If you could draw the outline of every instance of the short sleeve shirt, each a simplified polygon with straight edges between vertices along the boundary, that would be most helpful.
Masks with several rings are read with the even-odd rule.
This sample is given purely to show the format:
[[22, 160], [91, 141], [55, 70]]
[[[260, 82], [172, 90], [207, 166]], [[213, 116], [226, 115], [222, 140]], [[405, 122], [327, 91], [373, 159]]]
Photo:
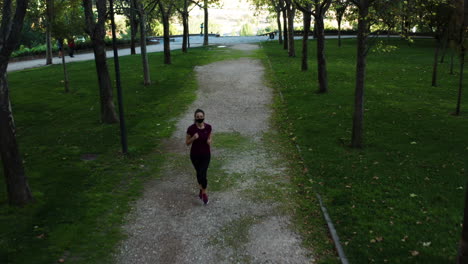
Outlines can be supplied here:
[[209, 155], [210, 153], [210, 146], [207, 142], [208, 139], [212, 131], [212, 129], [211, 125], [205, 123], [205, 127], [202, 129], [198, 128], [196, 124], [192, 124], [187, 130], [187, 134], [191, 136], [192, 136], [196, 133], [198, 133], [199, 137], [192, 143], [190, 155]]

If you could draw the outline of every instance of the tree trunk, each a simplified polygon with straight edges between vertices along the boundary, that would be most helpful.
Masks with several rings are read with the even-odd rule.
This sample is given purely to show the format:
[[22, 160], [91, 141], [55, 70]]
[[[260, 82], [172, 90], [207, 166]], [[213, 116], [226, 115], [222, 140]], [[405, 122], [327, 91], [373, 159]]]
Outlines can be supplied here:
[[143, 68], [144, 78], [144, 85], [146, 86], [151, 84], [148, 59], [146, 47], [146, 28], [145, 30], [146, 19], [144, 11], [143, 5], [140, 1], [138, 3], [137, 2], [140, 19], [140, 41], [141, 55]]
[[11, 105], [9, 97], [9, 91], [6, 73], [6, 65], [2, 65], [0, 69], [0, 140], [0, 152], [3, 164], [9, 203], [12, 205], [21, 206], [33, 201], [31, 193], [24, 170], [23, 164], [16, 138], [14, 121], [11, 109]]
[[288, 33], [287, 12], [288, 6], [286, 6], [282, 13], [283, 13], [283, 37], [284, 35], [283, 49], [287, 50], [288, 48], [288, 43], [289, 35], [288, 37], [289, 31]]
[[101, 117], [101, 121], [108, 124], [117, 123], [118, 120], [113, 101], [113, 97], [112, 84], [108, 70], [105, 45], [104, 39], [105, 35], [105, 24], [107, 12], [106, 0], [96, 0], [96, 4], [98, 13], [98, 19], [97, 23], [95, 22], [93, 10], [92, 0], [83, 0], [83, 6], [85, 11], [85, 15], [87, 30], [91, 38], [95, 59], [96, 71], [97, 71], [100, 96]]
[[440, 60], [440, 63], [444, 63], [448, 44], [449, 40], [447, 35], [446, 38], [445, 36], [441, 43], [442, 52]]
[[452, 48], [451, 54], [450, 69], [450, 74], [452, 75], [455, 73], [453, 72], [454, 66], [454, 55], [455, 53], [453, 49]]
[[95, 57], [95, 62], [98, 79], [100, 96], [101, 114], [101, 121], [108, 124], [117, 123], [118, 121], [117, 115], [115, 110], [115, 106], [113, 100], [113, 92], [112, 85], [108, 69], [106, 53], [104, 40], [96, 39], [92, 41], [93, 43], [93, 49]]
[[294, 21], [296, 8], [294, 6], [290, 6], [290, 8], [288, 8], [288, 43], [288, 53], [289, 57], [295, 57], [296, 55], [295, 51], [294, 38]]
[[69, 83], [67, 70], [66, 65], [64, 52], [63, 51], [62, 58], [62, 63], [64, 75], [64, 87], [65, 93], [68, 93], [69, 91]]
[[325, 53], [325, 43], [324, 24], [323, 17], [320, 13], [316, 18], [317, 40], [317, 58], [318, 74], [319, 88], [318, 93], [324, 93], [328, 92], [328, 84], [327, 69]]
[[337, 21], [338, 25], [338, 46], [341, 47], [341, 24], [342, 20], [340, 17]]
[[7, 78], [7, 68], [9, 59], [13, 50], [16, 46], [20, 37], [20, 32], [23, 26], [23, 22], [27, 7], [28, 0], [17, 0], [14, 14], [4, 10], [12, 10], [12, 1], [4, 1], [1, 22], [0, 38], [4, 41], [0, 48], [0, 156], [2, 161], [9, 204], [17, 206], [23, 206], [33, 201], [33, 199], [25, 173], [15, 134], [15, 126], [9, 94], [9, 90]]
[[467, 264], [468, 262], [468, 185], [467, 183], [465, 194], [465, 200], [464, 215], [462, 229], [461, 239], [459, 243], [459, 246], [457, 260], [456, 264]]
[[204, 0], [204, 37], [203, 46], [205, 46], [209, 45], [208, 36], [209, 32], [208, 27], [209, 27], [208, 16], [208, 0]]
[[301, 70], [303, 71], [307, 71], [308, 69], [308, 37], [310, 29], [311, 23], [311, 13], [309, 12], [304, 12], [303, 10], [303, 23], [304, 31], [302, 45], [302, 61]]
[[53, 63], [52, 57], [53, 59], [52, 39], [52, 35], [51, 33], [52, 29], [53, 9], [53, 0], [47, 0], [46, 3], [46, 65], [49, 65]]
[[363, 129], [364, 107], [364, 92], [365, 84], [366, 62], [366, 55], [368, 31], [368, 24], [367, 20], [369, 5], [368, 0], [362, 0], [359, 10], [358, 33], [356, 75], [355, 97], [354, 104], [353, 126], [351, 146], [354, 148], [362, 148], [363, 144]]
[[282, 32], [281, 28], [282, 30], [281, 19], [281, 11], [278, 11], [277, 13], [277, 17], [278, 33], [278, 41], [280, 45], [283, 44], [283, 36]]
[[182, 12], [183, 30], [183, 36], [182, 51], [183, 53], [187, 53], [188, 43], [189, 34], [188, 29], [188, 14], [187, 10], [184, 10], [183, 14]]
[[438, 59], [440, 47], [440, 40], [438, 39], [436, 39], [436, 44], [434, 56], [433, 70], [432, 77], [432, 86], [436, 87], [437, 85], [437, 75], [438, 63]]
[[166, 11], [163, 6], [160, 2], [160, 6], [163, 24], [163, 32], [164, 56], [164, 64], [171, 64], [171, 60], [170, 41], [170, 37], [169, 18], [169, 12], [166, 13]]
[[130, 7], [130, 22], [131, 40], [131, 48], [130, 46], [131, 51], [131, 55], [135, 55], [136, 53], [136, 47], [135, 49], [136, 43], [136, 35], [137, 27], [135, 11], [136, 7], [135, 2], [135, 0], [131, 0]]
[[189, 17], [189, 13], [187, 16], [187, 22], [186, 20], [187, 26], [187, 47], [190, 48], [190, 32]]
[[460, 114], [461, 106], [461, 101], [463, 85], [464, 62], [466, 49], [463, 45], [461, 48], [460, 59], [460, 65], [459, 84], [458, 95], [456, 111], [455, 112], [456, 116]]

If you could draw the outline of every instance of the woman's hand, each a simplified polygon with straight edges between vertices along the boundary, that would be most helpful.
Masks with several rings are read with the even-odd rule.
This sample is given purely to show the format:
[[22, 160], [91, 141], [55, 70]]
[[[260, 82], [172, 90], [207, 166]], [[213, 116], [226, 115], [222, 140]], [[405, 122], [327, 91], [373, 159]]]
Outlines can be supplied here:
[[196, 133], [192, 136], [191, 136], [188, 134], [187, 133], [186, 140], [186, 144], [187, 146], [193, 143], [193, 141], [194, 141], [199, 138], [199, 137], [198, 133]]

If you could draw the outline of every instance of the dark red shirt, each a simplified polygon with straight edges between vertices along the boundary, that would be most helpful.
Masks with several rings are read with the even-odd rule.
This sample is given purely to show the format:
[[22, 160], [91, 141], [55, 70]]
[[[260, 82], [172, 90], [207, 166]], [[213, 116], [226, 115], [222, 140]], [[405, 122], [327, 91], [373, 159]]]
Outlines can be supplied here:
[[198, 139], [194, 140], [191, 147], [191, 151], [190, 154], [193, 155], [206, 155], [210, 154], [210, 146], [207, 142], [208, 139], [212, 131], [212, 129], [211, 125], [205, 123], [203, 129], [198, 128], [196, 124], [192, 124], [187, 130], [187, 134], [191, 136], [192, 136], [196, 133], [198, 133]]

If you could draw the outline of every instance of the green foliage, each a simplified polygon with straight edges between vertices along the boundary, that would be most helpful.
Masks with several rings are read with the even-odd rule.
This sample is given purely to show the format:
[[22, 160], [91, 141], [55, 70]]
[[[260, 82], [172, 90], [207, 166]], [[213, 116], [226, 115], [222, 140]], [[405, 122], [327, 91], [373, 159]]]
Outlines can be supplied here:
[[[43, 45], [39, 45], [31, 48], [26, 47], [22, 44], [17, 50], [12, 53], [12, 58], [17, 57], [31, 56], [38, 55], [45, 55], [46, 51], [46, 47], [44, 43]], [[75, 42], [76, 46], [75, 50], [89, 50], [93, 48], [90, 40], [87, 40], [83, 41], [77, 41]], [[118, 45], [126, 45], [130, 44], [130, 39], [117, 39], [117, 41], [116, 41]], [[112, 47], [112, 39], [110, 38], [105, 38], [105, 45], [108, 47]], [[53, 51], [56, 52], [58, 51], [57, 43], [53, 43]]]
[[[67, 263], [113, 263], [112, 256], [117, 244], [123, 237], [120, 227], [124, 217], [130, 209], [128, 204], [140, 195], [145, 181], [159, 176], [159, 168], [165, 156], [161, 149], [161, 141], [169, 137], [175, 129], [174, 121], [194, 99], [197, 82], [193, 70], [195, 65], [201, 65], [237, 56], [229, 52], [214, 53], [208, 48], [197, 48], [186, 54], [174, 50], [173, 64], [169, 66], [157, 64], [151, 66], [153, 86], [144, 87], [142, 80], [141, 58], [137, 56], [120, 57], [130, 154], [127, 158], [120, 155], [119, 125], [99, 124], [99, 91], [94, 61], [69, 63], [67, 67], [69, 72], [71, 92], [67, 94], [63, 93], [62, 78], [62, 67], [58, 65], [9, 73], [9, 81], [18, 139], [24, 160], [25, 168], [33, 194], [37, 201], [25, 208], [12, 208], [7, 205], [5, 183], [0, 181], [0, 263], [36, 263], [56, 263], [59, 258], [64, 257]], [[149, 61], [161, 61], [163, 53], [150, 53]], [[98, 154], [97, 159], [90, 161], [82, 160], [86, 154]], [[109, 59], [109, 68], [113, 70], [113, 60]], [[33, 86], [24, 80], [34, 80]], [[0, 169], [0, 178], [5, 177]]]
[[84, 34], [85, 22], [83, 9], [81, 0], [70, 0], [68, 1], [54, 0], [54, 16], [52, 26], [52, 33], [53, 37], [57, 38], [61, 38], [65, 39], [70, 37]]
[[[390, 53], [371, 53], [368, 57], [366, 85], [364, 150], [356, 150], [349, 148], [351, 133], [355, 78], [355, 40], [345, 39], [341, 48], [336, 48], [336, 40], [326, 40], [330, 94], [315, 94], [317, 84], [311, 76], [316, 76], [316, 71], [300, 72], [300, 58], [289, 58], [282, 48], [275, 43], [262, 44], [273, 67], [268, 75], [272, 86], [281, 91], [285, 101], [279, 124], [289, 137], [300, 146], [308, 172], [303, 178], [303, 205], [308, 203], [307, 190], [314, 190], [321, 193], [351, 263], [424, 263], [435, 264], [454, 263], [461, 230], [465, 192], [468, 149], [468, 121], [466, 113], [460, 117], [451, 116], [455, 107], [458, 76], [440, 75], [440, 86], [435, 89], [430, 86], [430, 76], [433, 57], [433, 41], [416, 39], [410, 47], [405, 41], [390, 40], [385, 44], [399, 47]], [[315, 42], [311, 42], [309, 53], [315, 54]], [[442, 63], [440, 70], [448, 73], [448, 65]], [[468, 102], [468, 95], [464, 94], [462, 102]]]
[[250, 36], [254, 35], [253, 29], [252, 28], [250, 24], [248, 23], [244, 24], [243, 24], [239, 33], [240, 36]]

